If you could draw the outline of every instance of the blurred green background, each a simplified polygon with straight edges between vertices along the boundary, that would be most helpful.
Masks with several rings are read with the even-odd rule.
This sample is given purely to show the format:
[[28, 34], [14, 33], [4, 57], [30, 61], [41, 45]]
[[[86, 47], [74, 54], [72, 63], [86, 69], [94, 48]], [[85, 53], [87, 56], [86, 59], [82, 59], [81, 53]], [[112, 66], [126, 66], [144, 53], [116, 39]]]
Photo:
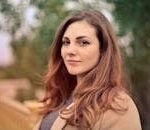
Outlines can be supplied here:
[[[1, 0], [0, 3], [0, 95], [7, 96], [16, 100], [23, 102], [27, 100], [34, 100], [42, 97], [44, 85], [43, 87], [41, 76], [45, 73], [47, 66], [48, 53], [48, 49], [53, 39], [57, 27], [64, 18], [72, 11], [87, 8], [92, 8], [97, 9], [103, 12], [108, 18], [112, 24], [119, 38], [119, 45], [122, 51], [123, 56], [126, 69], [130, 83], [132, 87], [132, 91], [135, 101], [140, 112], [141, 119], [143, 130], [150, 130], [150, 61], [150, 4], [149, 0], [71, 0], [9, 0]], [[6, 52], [4, 48], [8, 51], [8, 55]]]

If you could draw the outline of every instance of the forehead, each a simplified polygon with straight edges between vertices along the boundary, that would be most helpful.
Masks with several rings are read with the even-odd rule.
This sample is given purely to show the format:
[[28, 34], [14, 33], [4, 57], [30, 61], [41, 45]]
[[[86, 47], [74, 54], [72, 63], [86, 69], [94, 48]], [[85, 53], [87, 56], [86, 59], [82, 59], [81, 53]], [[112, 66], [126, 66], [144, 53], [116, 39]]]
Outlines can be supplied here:
[[91, 36], [96, 35], [96, 29], [93, 27], [95, 26], [93, 26], [86, 21], [84, 20], [80, 21], [78, 21], [74, 22], [67, 27], [65, 33], [64, 32], [64, 37], [70, 37], [74, 35], [77, 36], [85, 35], [86, 36]]

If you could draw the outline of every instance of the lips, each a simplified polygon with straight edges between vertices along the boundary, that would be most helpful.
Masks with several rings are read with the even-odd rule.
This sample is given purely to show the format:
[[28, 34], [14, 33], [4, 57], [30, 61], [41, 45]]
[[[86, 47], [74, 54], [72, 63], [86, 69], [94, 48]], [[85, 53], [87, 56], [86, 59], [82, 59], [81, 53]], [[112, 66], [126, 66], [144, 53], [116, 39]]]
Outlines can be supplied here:
[[79, 63], [80, 62], [82, 61], [74, 60], [66, 60], [69, 65], [75, 65]]

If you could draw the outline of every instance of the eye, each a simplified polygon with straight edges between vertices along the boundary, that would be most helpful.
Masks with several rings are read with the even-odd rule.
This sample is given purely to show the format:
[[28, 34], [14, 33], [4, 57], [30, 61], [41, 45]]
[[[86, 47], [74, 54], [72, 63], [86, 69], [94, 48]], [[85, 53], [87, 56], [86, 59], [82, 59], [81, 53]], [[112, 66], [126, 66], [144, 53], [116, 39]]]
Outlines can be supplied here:
[[65, 46], [69, 45], [70, 43], [70, 41], [68, 40], [62, 40], [62, 45]]
[[90, 44], [90, 42], [86, 40], [80, 40], [79, 43], [81, 46], [85, 46]]

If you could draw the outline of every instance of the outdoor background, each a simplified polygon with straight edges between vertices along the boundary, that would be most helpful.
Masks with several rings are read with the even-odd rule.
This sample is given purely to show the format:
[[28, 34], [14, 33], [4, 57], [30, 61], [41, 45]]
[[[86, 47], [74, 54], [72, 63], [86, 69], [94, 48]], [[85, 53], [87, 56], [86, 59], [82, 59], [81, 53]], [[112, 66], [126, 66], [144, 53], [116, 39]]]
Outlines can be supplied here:
[[140, 112], [141, 119], [143, 130], [150, 130], [150, 1], [148, 0], [71, 0], [4, 0], [0, 0], [0, 98], [5, 97], [21, 102], [24, 106], [26, 101], [31, 101], [40, 99], [43, 95], [43, 91], [44, 87], [41, 78], [47, 69], [48, 49], [53, 39], [56, 29], [62, 20], [71, 12], [75, 10], [83, 9], [88, 8], [93, 8], [102, 11], [112, 24], [114, 28], [119, 39], [119, 45], [121, 49], [125, 65], [127, 76], [130, 82], [131, 87], [130, 89], [133, 95], [135, 101]]

